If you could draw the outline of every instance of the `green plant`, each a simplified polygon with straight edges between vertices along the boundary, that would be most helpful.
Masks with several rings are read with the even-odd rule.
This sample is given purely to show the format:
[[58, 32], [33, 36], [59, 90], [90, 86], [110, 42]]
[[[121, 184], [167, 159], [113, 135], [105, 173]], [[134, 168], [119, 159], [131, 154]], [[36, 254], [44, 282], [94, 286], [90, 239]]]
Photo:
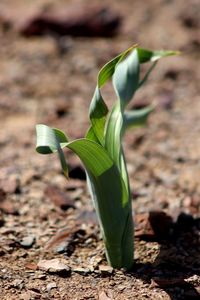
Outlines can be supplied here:
[[[37, 136], [37, 143], [36, 150], [42, 154], [58, 153], [64, 174], [68, 177], [68, 167], [62, 150], [65, 146], [77, 154], [85, 166], [88, 186], [93, 200], [105, 246], [107, 260], [112, 267], [130, 269], [133, 263], [133, 226], [131, 202], [131, 195], [128, 176], [122, 144], [122, 137], [128, 128], [143, 125], [152, 109], [150, 106], [137, 110], [126, 110], [127, 106], [134, 94], [145, 82], [159, 59], [163, 57], [176, 54], [172, 51], [151, 51], [133, 46], [116, 57], [105, 65], [99, 72], [96, 89], [90, 105], [89, 114], [91, 125], [84, 138], [70, 141], [62, 131], [40, 124], [36, 126]], [[101, 95], [101, 89], [107, 81], [112, 78], [112, 80], [117, 99], [110, 112]], [[150, 67], [142, 79], [140, 79], [140, 65], [151, 61]]]

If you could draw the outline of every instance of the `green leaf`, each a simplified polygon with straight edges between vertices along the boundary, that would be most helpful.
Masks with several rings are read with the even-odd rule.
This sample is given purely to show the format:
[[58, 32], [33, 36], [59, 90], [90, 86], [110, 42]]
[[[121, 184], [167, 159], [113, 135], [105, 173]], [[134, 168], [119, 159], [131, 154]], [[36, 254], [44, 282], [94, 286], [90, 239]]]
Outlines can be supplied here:
[[139, 81], [139, 62], [137, 53], [137, 49], [133, 49], [128, 56], [122, 58], [122, 59], [117, 65], [113, 77], [113, 83], [118, 99], [117, 103], [113, 107], [106, 124], [105, 133], [105, 147], [111, 157], [114, 161], [118, 168], [121, 173], [123, 180], [124, 180], [127, 191], [130, 191], [128, 176], [126, 166], [125, 160], [122, 147], [122, 142], [123, 116], [125, 106], [126, 106], [131, 99], [134, 93], [138, 87]]
[[36, 127], [37, 143], [36, 147], [36, 151], [41, 154], [48, 154], [58, 152], [59, 157], [62, 169], [65, 176], [68, 177], [68, 167], [63, 153], [62, 148], [66, 146], [68, 140], [64, 133], [61, 131], [57, 129], [53, 129], [47, 126], [42, 124], [38, 124]]
[[103, 66], [98, 75], [98, 81], [97, 86], [100, 88], [111, 78], [114, 73], [116, 65], [122, 60], [135, 48], [136, 48], [136, 45], [133, 45], [133, 46], [122, 52], [117, 56]]
[[110, 156], [119, 168], [120, 168], [120, 164], [121, 144], [121, 132], [123, 124], [123, 117], [121, 111], [120, 105], [116, 104], [113, 108], [109, 116], [108, 121], [106, 125], [105, 145], [105, 147], [108, 152]]
[[159, 50], [161, 51], [153, 51], [153, 54], [151, 58], [151, 61], [155, 61], [161, 58], [170, 56], [179, 55], [180, 55], [180, 52], [179, 51], [175, 51], [167, 50], [169, 51], [163, 50]]
[[97, 143], [99, 143], [99, 141], [95, 134], [92, 126], [90, 126], [90, 127], [86, 133], [85, 138], [89, 140], [91, 140]]
[[141, 48], [137, 48], [139, 59], [139, 60], [141, 64], [144, 63], [152, 61], [152, 62], [157, 60], [163, 57], [171, 56], [175, 55], [179, 55], [181, 53], [178, 51], [170, 51], [172, 50], [164, 51], [165, 50], [157, 51], [153, 51], [146, 49]]
[[153, 55], [153, 51], [147, 49], [137, 48], [137, 50], [139, 58], [140, 63], [145, 63], [151, 61], [151, 59]]
[[98, 75], [97, 84], [92, 100], [90, 105], [89, 114], [95, 136], [96, 136], [99, 142], [103, 147], [104, 144], [104, 131], [108, 109], [106, 103], [105, 103], [100, 90], [103, 86], [112, 76], [115, 70], [116, 65], [125, 57], [127, 56], [127, 54], [136, 46], [134, 46], [123, 52], [106, 64], [100, 71]]
[[105, 170], [110, 168], [113, 164], [112, 160], [108, 155], [104, 148], [98, 144], [90, 140], [86, 139], [82, 138], [84, 139], [79, 139], [71, 142], [66, 145], [67, 147], [75, 152], [83, 162], [85, 165], [86, 169], [96, 176], [100, 176]]
[[102, 231], [104, 241], [106, 245], [106, 252], [108, 260], [113, 266], [118, 268], [122, 266], [130, 268], [133, 262], [133, 239], [126, 232], [133, 230], [133, 226], [132, 217], [130, 220], [130, 199], [123, 180], [116, 165], [102, 146], [95, 142], [87, 139], [80, 139], [67, 143], [62, 132], [50, 128], [44, 125], [37, 125], [37, 151], [43, 154], [51, 153], [60, 150], [64, 145], [77, 154], [83, 163], [87, 172], [90, 189]]
[[138, 87], [139, 83], [139, 77], [140, 67], [138, 54], [137, 49], [134, 49], [127, 57], [118, 64], [115, 70], [113, 77], [113, 84], [117, 95], [120, 101], [120, 104], [124, 107], [127, 105], [133, 96]]
[[[102, 175], [96, 178], [87, 170], [90, 189], [92, 197], [100, 225], [102, 234], [106, 249], [106, 255], [109, 262], [113, 267], [119, 268], [123, 266], [128, 269], [132, 266], [133, 260], [133, 220], [128, 218], [131, 212], [129, 196], [126, 190], [117, 168], [114, 164], [111, 168], [106, 170]], [[127, 226], [132, 233], [131, 236], [127, 234]]]
[[136, 127], [140, 127], [144, 125], [146, 125], [145, 124], [150, 113], [153, 111], [154, 107], [152, 105], [138, 110], [125, 111], [124, 115], [123, 132], [126, 130], [130, 128]]
[[117, 102], [110, 113], [108, 121], [106, 125], [105, 146], [105, 148], [108, 152], [110, 156], [113, 160], [118, 168], [119, 172], [120, 172], [125, 184], [127, 191], [130, 192], [129, 182], [126, 165], [122, 145], [123, 123], [123, 116], [119, 102]]
[[84, 164], [88, 175], [90, 189], [101, 228], [101, 230], [106, 247], [106, 252], [108, 260], [113, 267], [119, 267], [123, 265], [126, 268], [130, 268], [133, 261], [133, 242], [132, 235], [128, 234], [131, 230], [133, 233], [133, 224], [132, 217], [130, 218], [131, 211], [130, 206], [130, 196], [126, 188], [123, 180], [117, 167], [110, 158], [108, 154], [103, 147], [96, 143], [85, 139], [81, 139], [70, 143], [66, 146], [77, 154]]
[[107, 105], [105, 103], [103, 99], [99, 88], [97, 87], [96, 86], [95, 92], [90, 105], [90, 119], [92, 124], [93, 130], [100, 144], [103, 145], [104, 143], [104, 128], [108, 111]]

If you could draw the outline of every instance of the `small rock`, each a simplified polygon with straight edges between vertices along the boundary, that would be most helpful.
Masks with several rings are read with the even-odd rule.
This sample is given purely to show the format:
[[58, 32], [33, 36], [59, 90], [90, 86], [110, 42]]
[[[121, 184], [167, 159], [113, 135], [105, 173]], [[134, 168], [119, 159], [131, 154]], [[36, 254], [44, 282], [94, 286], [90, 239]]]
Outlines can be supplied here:
[[149, 236], [150, 237], [154, 236], [154, 233], [149, 222], [148, 217], [149, 219], [149, 214], [147, 213], [140, 213], [135, 215], [135, 237], [141, 237], [141, 238], [145, 236]]
[[168, 238], [173, 226], [173, 222], [172, 218], [165, 213], [161, 211], [153, 211], [149, 213], [142, 213], [135, 215], [135, 237], [138, 237], [142, 239], [149, 240], [165, 239]]
[[25, 266], [26, 268], [30, 270], [35, 270], [33, 271], [37, 270], [37, 264], [33, 263], [27, 263]]
[[112, 274], [113, 272], [113, 268], [111, 266], [105, 265], [99, 265], [99, 270], [100, 270], [102, 274]]
[[70, 254], [74, 252], [74, 247], [69, 247], [69, 243], [66, 241], [61, 242], [55, 249], [55, 253], [56, 252], [60, 254], [64, 254], [62, 253], [68, 254], [68, 250], [71, 250], [69, 251], [70, 253]]
[[113, 298], [108, 297], [106, 293], [104, 291], [100, 291], [102, 292], [99, 292], [98, 299], [101, 300], [112, 300]]
[[81, 229], [79, 229], [76, 225], [75, 227], [69, 228], [65, 228], [54, 235], [47, 243], [45, 248], [47, 251], [53, 249], [55, 252], [60, 253], [64, 253], [68, 256], [69, 256], [73, 253], [75, 249], [75, 245], [80, 242], [81, 242], [85, 234], [85, 231]]
[[156, 237], [158, 239], [164, 239], [168, 238], [170, 234], [173, 227], [173, 221], [171, 216], [162, 211], [151, 211], [149, 214], [149, 221]]
[[53, 259], [49, 260], [40, 260], [37, 265], [40, 270], [46, 271], [50, 273], [57, 273], [61, 274], [62, 273], [64, 275], [68, 275], [70, 272], [70, 268], [66, 263], [64, 260], [58, 259]]
[[22, 287], [23, 280], [21, 279], [15, 279], [12, 283], [12, 287], [21, 289]]
[[50, 185], [46, 188], [45, 192], [45, 195], [57, 206], [61, 208], [62, 210], [66, 210], [71, 207], [74, 208], [74, 202], [66, 196], [66, 194], [60, 190], [55, 186]]
[[117, 286], [118, 290], [122, 291], [128, 287], [125, 285], [121, 285], [123, 284]]
[[115, 286], [116, 284], [117, 283], [113, 280], [110, 280], [109, 283], [110, 286]]
[[83, 275], [89, 274], [87, 273], [90, 273], [90, 269], [88, 268], [78, 267], [76, 268], [71, 269], [74, 270], [72, 271]]
[[27, 248], [31, 248], [32, 246], [35, 242], [35, 237], [33, 236], [29, 236], [25, 237], [19, 242], [22, 247]]
[[44, 274], [39, 274], [33, 278], [37, 279], [44, 280], [48, 277]]
[[47, 291], [50, 292], [51, 290], [52, 289], [57, 287], [57, 286], [56, 282], [52, 282], [48, 284], [47, 287]]

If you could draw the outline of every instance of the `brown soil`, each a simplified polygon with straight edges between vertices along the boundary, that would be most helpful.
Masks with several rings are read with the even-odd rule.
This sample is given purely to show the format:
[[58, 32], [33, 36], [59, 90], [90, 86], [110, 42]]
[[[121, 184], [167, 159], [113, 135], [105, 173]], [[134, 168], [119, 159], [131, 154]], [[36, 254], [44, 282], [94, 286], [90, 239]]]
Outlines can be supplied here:
[[[0, 68], [0, 143], [1, 147], [0, 170], [0, 283], [1, 299], [78, 299], [122, 300], [128, 299], [200, 299], [200, 289], [200, 145], [200, 106], [199, 89], [200, 75], [198, 63], [200, 46], [199, 25], [200, 4], [198, 0], [149, 0], [95, 1], [93, 3], [109, 6], [111, 10], [122, 14], [123, 21], [118, 35], [111, 38], [57, 37], [50, 35], [28, 38], [20, 36], [15, 29], [1, 25]], [[135, 103], [139, 105], [155, 101], [158, 107], [150, 118], [147, 127], [130, 132], [125, 138], [125, 148], [133, 195], [133, 205], [136, 223], [135, 240], [135, 261], [133, 269], [128, 273], [122, 270], [113, 270], [107, 266], [98, 227], [89, 197], [83, 172], [80, 163], [70, 152], [66, 152], [72, 169], [72, 179], [67, 182], [61, 172], [57, 158], [50, 156], [43, 157], [35, 152], [35, 124], [40, 122], [60, 128], [73, 138], [83, 136], [88, 125], [88, 107], [95, 87], [97, 72], [105, 62], [134, 43], [138, 43], [143, 47], [155, 49], [172, 49], [184, 51], [181, 56], [162, 60], [145, 86], [136, 96]], [[84, 3], [90, 9], [91, 1], [1, 0], [0, 9], [16, 21], [22, 20], [27, 12], [39, 7], [46, 7], [52, 4], [79, 6]], [[104, 91], [105, 98], [109, 99], [114, 95], [109, 85]], [[45, 267], [43, 260], [48, 260], [48, 264], [52, 263], [51, 259], [56, 259], [53, 266]]]

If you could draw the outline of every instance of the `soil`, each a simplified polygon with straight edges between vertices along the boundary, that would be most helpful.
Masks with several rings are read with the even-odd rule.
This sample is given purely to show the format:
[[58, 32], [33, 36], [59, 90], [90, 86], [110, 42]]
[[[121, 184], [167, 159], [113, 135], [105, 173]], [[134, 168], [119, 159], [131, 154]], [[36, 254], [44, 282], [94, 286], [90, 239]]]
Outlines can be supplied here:
[[[120, 300], [129, 299], [200, 299], [200, 137], [200, 89], [199, 52], [200, 48], [199, 21], [200, 4], [198, 0], [156, 0], [92, 1], [88, 1], [2, 0], [0, 4], [1, 19], [0, 74], [0, 142], [1, 149], [0, 166], [0, 283], [1, 299], [78, 299]], [[102, 65], [114, 56], [135, 43], [150, 49], [173, 49], [182, 51], [182, 55], [164, 59], [159, 63], [146, 85], [136, 96], [132, 104], [138, 107], [153, 102], [157, 105], [148, 122], [148, 126], [131, 131], [127, 134], [124, 143], [133, 197], [133, 207], [135, 222], [135, 262], [131, 271], [115, 270], [108, 266], [105, 259], [103, 246], [92, 205], [87, 191], [84, 173], [80, 161], [67, 150], [66, 155], [71, 167], [71, 178], [68, 182], [63, 176], [56, 156], [41, 156], [35, 152], [35, 124], [44, 123], [64, 130], [70, 137], [75, 138], [83, 136], [88, 126], [88, 109], [96, 83], [97, 72]], [[120, 15], [122, 19], [121, 25], [114, 37], [75, 37], [67, 35], [60, 37], [51, 33], [42, 36], [24, 37], [17, 31], [17, 27], [5, 26], [2, 21], [6, 13], [14, 23], [21, 21], [33, 10], [62, 5], [74, 7], [74, 11], [83, 4], [89, 10], [94, 4], [108, 7], [112, 12]], [[112, 89], [109, 84], [103, 91], [105, 99], [112, 99], [113, 95]]]

